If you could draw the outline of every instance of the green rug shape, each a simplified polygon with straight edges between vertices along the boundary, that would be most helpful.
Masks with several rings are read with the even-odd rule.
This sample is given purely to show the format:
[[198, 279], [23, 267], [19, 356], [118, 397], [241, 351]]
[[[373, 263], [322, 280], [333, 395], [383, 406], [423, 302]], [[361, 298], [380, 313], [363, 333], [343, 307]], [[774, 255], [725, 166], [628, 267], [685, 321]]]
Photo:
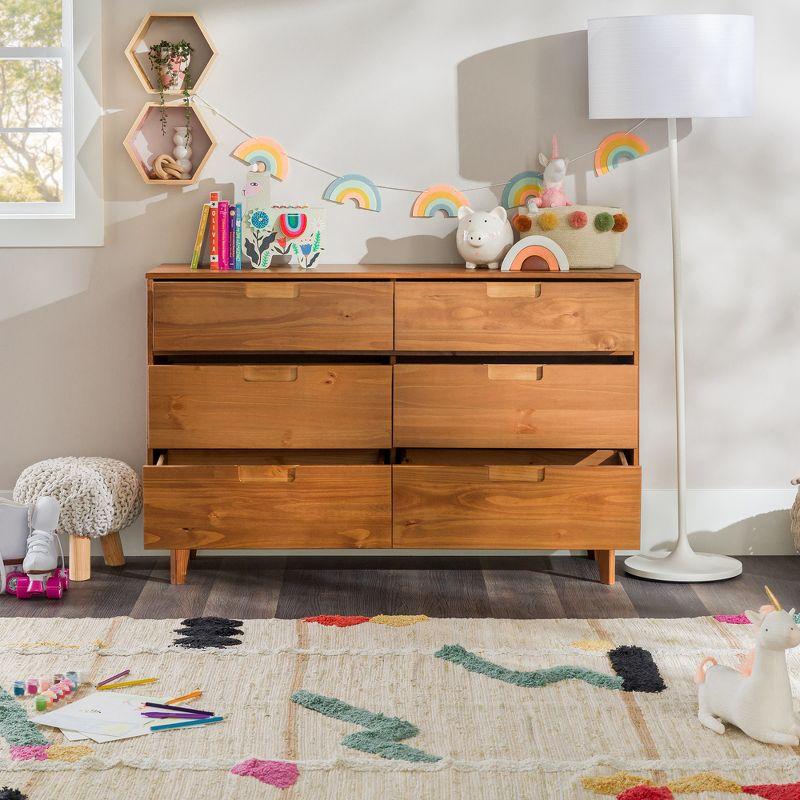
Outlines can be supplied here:
[[562, 681], [574, 679], [581, 680], [598, 687], [615, 690], [623, 690], [623, 677], [601, 673], [578, 666], [559, 666], [529, 671], [519, 671], [506, 668], [482, 658], [458, 645], [444, 645], [434, 656], [459, 665], [468, 670], [508, 683], [523, 687], [539, 688]]
[[45, 745], [49, 743], [36, 725], [28, 719], [25, 709], [13, 696], [4, 689], [0, 689], [0, 736], [6, 740], [10, 746]]
[[352, 706], [337, 699], [305, 691], [300, 689], [290, 697], [293, 702], [329, 717], [361, 726], [366, 729], [346, 736], [341, 742], [344, 746], [385, 758], [415, 762], [437, 762], [442, 758], [428, 754], [421, 750], [402, 744], [402, 740], [417, 736], [420, 730], [411, 723], [397, 717], [389, 717]]

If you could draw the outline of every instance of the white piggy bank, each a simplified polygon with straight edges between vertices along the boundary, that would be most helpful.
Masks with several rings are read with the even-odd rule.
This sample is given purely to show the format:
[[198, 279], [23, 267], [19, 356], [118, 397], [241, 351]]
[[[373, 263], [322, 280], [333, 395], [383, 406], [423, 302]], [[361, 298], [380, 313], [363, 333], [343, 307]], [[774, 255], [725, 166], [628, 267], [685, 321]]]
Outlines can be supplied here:
[[461, 206], [458, 210], [457, 248], [460, 255], [465, 260], [467, 269], [475, 269], [478, 264], [485, 264], [490, 269], [498, 269], [503, 258], [513, 243], [513, 233], [505, 208], [498, 206], [489, 212], [473, 211], [469, 206]]

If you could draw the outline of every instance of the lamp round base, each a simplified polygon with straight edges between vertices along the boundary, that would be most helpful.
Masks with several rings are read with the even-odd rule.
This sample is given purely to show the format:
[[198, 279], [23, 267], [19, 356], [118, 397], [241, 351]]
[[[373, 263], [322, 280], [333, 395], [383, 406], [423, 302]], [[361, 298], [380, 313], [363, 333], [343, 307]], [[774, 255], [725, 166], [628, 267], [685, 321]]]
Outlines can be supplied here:
[[690, 583], [723, 580], [735, 577], [742, 573], [742, 564], [737, 559], [722, 555], [688, 552], [681, 552], [677, 550], [662, 557], [656, 556], [652, 557], [639, 555], [629, 557], [625, 561], [625, 571], [630, 574], [645, 579], [657, 581]]

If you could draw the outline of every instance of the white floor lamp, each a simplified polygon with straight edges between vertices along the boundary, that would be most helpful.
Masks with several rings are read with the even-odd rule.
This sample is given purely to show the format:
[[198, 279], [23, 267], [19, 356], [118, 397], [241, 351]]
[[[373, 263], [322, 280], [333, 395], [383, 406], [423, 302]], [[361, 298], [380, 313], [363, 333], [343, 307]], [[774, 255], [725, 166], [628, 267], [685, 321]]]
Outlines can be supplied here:
[[730, 578], [742, 573], [742, 563], [728, 556], [696, 553], [689, 544], [686, 519], [685, 404], [678, 179], [677, 118], [750, 116], [754, 98], [754, 21], [752, 16], [716, 14], [685, 14], [591, 19], [588, 24], [588, 50], [590, 119], [667, 118], [668, 129], [672, 228], [677, 436], [678, 530], [676, 547], [667, 556], [632, 556], [625, 561], [626, 572], [648, 579], [677, 582], [699, 582]]

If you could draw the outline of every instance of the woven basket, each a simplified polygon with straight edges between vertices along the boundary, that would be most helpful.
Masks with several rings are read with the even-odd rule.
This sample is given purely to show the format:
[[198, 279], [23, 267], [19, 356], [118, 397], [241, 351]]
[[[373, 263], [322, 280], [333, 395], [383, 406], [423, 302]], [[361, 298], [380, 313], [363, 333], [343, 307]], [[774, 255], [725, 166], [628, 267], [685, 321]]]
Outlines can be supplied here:
[[[621, 212], [620, 208], [576, 205], [567, 207], [548, 208], [532, 214], [533, 222], [532, 228], [521, 236], [540, 235], [552, 239], [563, 249], [567, 257], [570, 269], [593, 268], [611, 268], [617, 264], [623, 234], [614, 231], [600, 232], [594, 226], [594, 219], [598, 213], [607, 212], [613, 215]], [[555, 228], [548, 230], [542, 230], [537, 223], [538, 214], [551, 211], [559, 220]], [[573, 229], [566, 218], [576, 211], [584, 211], [589, 219], [583, 228]]]
[[[790, 512], [790, 526], [794, 541], [796, 551], [800, 552], [800, 488], [798, 488], [798, 493]], [[800, 478], [796, 478], [791, 483], [800, 487]]]

